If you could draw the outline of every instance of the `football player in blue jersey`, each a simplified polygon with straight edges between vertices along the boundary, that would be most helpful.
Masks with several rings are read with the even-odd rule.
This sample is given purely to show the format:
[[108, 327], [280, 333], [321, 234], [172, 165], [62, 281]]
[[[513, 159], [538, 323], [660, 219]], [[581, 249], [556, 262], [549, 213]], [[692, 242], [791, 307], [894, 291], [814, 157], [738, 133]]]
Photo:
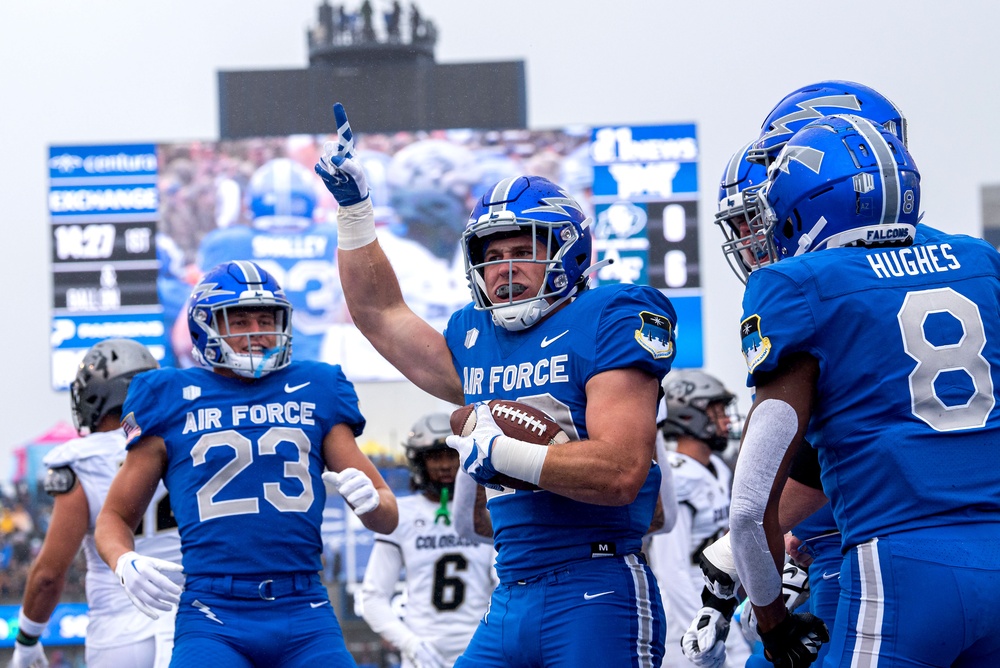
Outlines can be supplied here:
[[841, 598], [825, 665], [996, 665], [1000, 659], [1000, 614], [995, 605], [1000, 589], [1000, 472], [981, 463], [1000, 450], [1000, 412], [997, 408], [997, 377], [1000, 366], [1000, 257], [989, 244], [966, 236], [919, 232], [920, 175], [902, 140], [884, 127], [857, 116], [837, 115], [816, 120], [796, 132], [770, 165], [767, 182], [760, 192], [761, 215], [750, 224], [750, 235], [761, 240], [763, 253], [741, 253], [750, 270], [740, 334], [749, 372], [748, 384], [757, 387], [735, 475], [731, 515], [732, 543], [736, 567], [755, 610], [766, 654], [778, 666], [808, 666], [827, 637], [823, 624], [809, 614], [789, 614], [782, 603], [779, 570], [784, 550], [778, 505], [791, 462], [807, 432], [818, 453], [823, 485], [842, 536]]
[[255, 171], [247, 187], [246, 204], [251, 216], [251, 226], [232, 225], [214, 230], [205, 236], [200, 245], [197, 262], [203, 272], [225, 262], [233, 259], [254, 261], [278, 280], [294, 310], [292, 325], [297, 360], [320, 360], [322, 343], [327, 330], [332, 325], [347, 321], [336, 266], [336, 229], [332, 224], [316, 223], [313, 218], [317, 203], [316, 178], [308, 169], [288, 158], [274, 158]]
[[[662, 475], [654, 460], [659, 384], [674, 359], [675, 310], [660, 291], [644, 286], [618, 285], [587, 289], [587, 277], [593, 272], [590, 221], [567, 192], [542, 177], [524, 176], [501, 180], [478, 200], [461, 240], [474, 302], [453, 314], [442, 335], [407, 308], [392, 270], [377, 241], [364, 173], [352, 158], [353, 139], [343, 106], [333, 106], [340, 142], [331, 142], [316, 169], [341, 205], [338, 241], [342, 285], [354, 321], [378, 351], [421, 389], [457, 405], [501, 398], [526, 402], [551, 414], [572, 440], [546, 448], [502, 435], [484, 403], [477, 408], [476, 428], [469, 437], [449, 436], [448, 443], [460, 452], [463, 469], [489, 490], [499, 580], [489, 609], [457, 666], [579, 666], [583, 665], [660, 666], [663, 654], [664, 614], [655, 579], [640, 552], [642, 537], [650, 525]], [[497, 484], [497, 473], [526, 482], [516, 488]]]
[[[187, 315], [196, 357], [205, 368], [167, 369], [138, 375], [131, 383], [123, 411], [129, 451], [98, 520], [97, 541], [102, 558], [113, 568], [133, 601], [147, 614], [178, 605], [173, 666], [354, 666], [320, 577], [322, 542], [320, 527], [326, 496], [324, 481], [330, 481], [369, 529], [384, 534], [395, 529], [398, 519], [395, 499], [379, 472], [356, 445], [365, 423], [355, 391], [338, 367], [318, 362], [291, 360], [291, 307], [275, 278], [251, 261], [225, 262], [206, 274], [193, 291]], [[167, 487], [181, 537], [185, 583], [183, 590], [163, 575], [170, 565], [133, 552], [133, 530], [161, 477]]]
[[[750, 224], [759, 214], [758, 192], [767, 179], [766, 165], [772, 162], [793, 133], [822, 114], [853, 113], [882, 126], [906, 144], [907, 124], [902, 111], [889, 99], [870, 87], [851, 81], [827, 80], [802, 86], [785, 96], [766, 116], [758, 138], [735, 153], [727, 164], [720, 183], [719, 206], [716, 220], [726, 239], [723, 250], [738, 278], [745, 284], [752, 267], [742, 260], [745, 255], [754, 255], [759, 261], [767, 257], [763, 235], [750, 235]], [[801, 448], [806, 464], [792, 467], [781, 501], [783, 526], [795, 526], [795, 536], [786, 537], [792, 550], [802, 540], [809, 554], [810, 595], [808, 599], [811, 613], [832, 624], [839, 596], [839, 582], [834, 576], [839, 572], [840, 536], [828, 504], [809, 516], [816, 504], [825, 504], [813, 448]], [[701, 623], [706, 617], [723, 619], [722, 613], [707, 605], [699, 612], [688, 631], [690, 639], [684, 647], [694, 661], [704, 661], [698, 665], [712, 666], [708, 651], [715, 643], [714, 626]], [[723, 569], [722, 563], [731, 565], [731, 548], [728, 537], [705, 553], [702, 564], [707, 579], [722, 577], [739, 582], [735, 569]], [[711, 591], [733, 590], [732, 585], [708, 582]], [[917, 237], [936, 232], [920, 224]], [[816, 660], [821, 661], [829, 646], [823, 645]], [[722, 620], [718, 628], [729, 630]], [[721, 560], [712, 564], [713, 555]]]

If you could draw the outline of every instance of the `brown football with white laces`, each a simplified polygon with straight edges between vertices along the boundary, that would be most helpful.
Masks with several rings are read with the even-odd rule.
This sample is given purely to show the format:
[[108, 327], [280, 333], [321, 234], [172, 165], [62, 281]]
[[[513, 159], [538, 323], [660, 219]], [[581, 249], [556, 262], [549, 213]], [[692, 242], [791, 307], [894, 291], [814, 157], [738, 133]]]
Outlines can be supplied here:
[[[570, 441], [569, 437], [555, 421], [544, 412], [527, 404], [511, 400], [497, 399], [488, 402], [493, 418], [502, 432], [507, 436], [523, 441], [545, 446]], [[450, 422], [453, 433], [462, 436], [469, 436], [475, 428], [477, 419], [474, 403], [457, 409], [452, 413]], [[539, 489], [536, 485], [498, 472], [493, 481], [506, 487], [525, 490], [535, 490]]]

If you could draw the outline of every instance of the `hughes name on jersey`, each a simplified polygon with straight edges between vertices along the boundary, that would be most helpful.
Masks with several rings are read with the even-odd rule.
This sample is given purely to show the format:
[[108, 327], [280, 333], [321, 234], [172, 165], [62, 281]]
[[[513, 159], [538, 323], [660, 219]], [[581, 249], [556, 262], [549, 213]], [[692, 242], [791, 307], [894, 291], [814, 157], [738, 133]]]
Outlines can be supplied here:
[[[466, 403], [492, 399], [510, 399], [525, 402], [550, 414], [573, 440], [588, 438], [585, 418], [587, 381], [603, 371], [628, 368], [640, 369], [659, 380], [668, 372], [675, 353], [674, 334], [677, 317], [668, 299], [657, 290], [645, 286], [615, 285], [583, 291], [573, 302], [526, 330], [512, 333], [493, 324], [491, 313], [475, 310], [471, 304], [452, 315], [445, 333], [459, 375], [463, 380]], [[545, 491], [490, 491], [489, 506], [498, 550], [497, 569], [501, 582], [520, 580], [558, 565], [602, 554], [628, 554], [640, 552], [642, 538], [650, 524], [661, 477], [658, 465], [651, 462], [651, 472], [633, 504], [615, 507], [587, 504]]]
[[[334, 426], [343, 422], [359, 436], [366, 422], [359, 412], [357, 395], [338, 367], [317, 362], [297, 362], [249, 383], [201, 368], [156, 370], [140, 374], [133, 379], [123, 411], [130, 448], [143, 437], [156, 436], [165, 440], [168, 462], [164, 478], [181, 534], [185, 571], [189, 575], [249, 575], [320, 571], [320, 526], [327, 493], [321, 478], [324, 467], [322, 440]], [[281, 525], [281, 532], [272, 532], [269, 527]]]

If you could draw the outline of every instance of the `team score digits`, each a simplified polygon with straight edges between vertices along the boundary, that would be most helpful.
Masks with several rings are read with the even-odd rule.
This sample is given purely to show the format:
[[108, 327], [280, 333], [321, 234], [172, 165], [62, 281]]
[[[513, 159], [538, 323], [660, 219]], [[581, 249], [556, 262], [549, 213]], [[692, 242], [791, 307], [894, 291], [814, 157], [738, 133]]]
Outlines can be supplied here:
[[468, 561], [463, 555], [456, 553], [442, 555], [435, 563], [432, 602], [436, 609], [443, 612], [455, 610], [462, 606], [465, 599], [465, 581], [456, 574], [468, 570]]
[[[254, 462], [254, 445], [252, 441], [233, 429], [203, 435], [191, 450], [191, 456], [195, 467], [206, 464], [208, 451], [214, 448], [224, 448], [231, 451], [233, 457], [210, 479], [197, 492], [200, 521], [234, 515], [259, 513], [259, 499], [255, 497], [236, 498], [219, 501], [215, 500], [225, 487]], [[277, 446], [282, 443], [290, 443], [298, 449], [298, 461], [285, 461], [283, 469], [285, 478], [297, 480], [304, 490], [297, 496], [290, 496], [284, 493], [279, 482], [266, 482], [262, 485], [264, 499], [281, 512], [307, 512], [313, 502], [314, 496], [309, 470], [309, 456], [311, 445], [307, 436], [300, 428], [280, 427], [271, 427], [256, 443], [259, 456], [277, 455]]]

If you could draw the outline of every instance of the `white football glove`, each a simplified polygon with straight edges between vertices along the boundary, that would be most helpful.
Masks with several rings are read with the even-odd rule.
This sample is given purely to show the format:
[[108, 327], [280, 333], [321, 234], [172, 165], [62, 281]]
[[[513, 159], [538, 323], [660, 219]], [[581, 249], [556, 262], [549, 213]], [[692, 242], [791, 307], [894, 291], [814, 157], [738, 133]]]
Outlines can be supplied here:
[[727, 533], [702, 551], [700, 559], [700, 564], [703, 574], [706, 588], [715, 596], [722, 599], [735, 598], [741, 583], [736, 568], [730, 540], [731, 534]]
[[720, 611], [712, 607], [706, 606], [700, 609], [687, 630], [682, 637], [681, 642], [682, 651], [691, 663], [706, 668], [719, 668], [725, 664], [726, 656], [726, 647], [725, 643], [730, 627], [730, 623]]
[[476, 406], [476, 424], [469, 436], [450, 435], [446, 437], [446, 444], [459, 453], [461, 467], [479, 484], [497, 490], [503, 490], [502, 486], [490, 482], [497, 473], [490, 458], [493, 444], [496, 439], [504, 435], [492, 415], [488, 402], [479, 402]]
[[360, 203], [370, 197], [364, 169], [354, 158], [354, 139], [343, 104], [336, 103], [333, 108], [338, 135], [338, 142], [325, 142], [323, 153], [315, 169], [330, 192], [341, 206], [349, 206]]
[[782, 594], [786, 608], [791, 612], [808, 600], [810, 593], [808, 571], [789, 561], [784, 566], [782, 577]]
[[48, 668], [49, 664], [41, 642], [37, 642], [33, 645], [25, 645], [19, 642], [15, 642], [10, 668]]
[[416, 636], [413, 636], [403, 649], [404, 656], [418, 668], [447, 668], [447, 664], [442, 656], [439, 652], [431, 643]]
[[118, 558], [115, 571], [128, 596], [137, 608], [152, 619], [158, 619], [159, 615], [155, 610], [167, 611], [178, 604], [183, 588], [168, 577], [165, 573], [173, 572], [178, 573], [184, 569], [181, 565], [169, 561], [141, 555], [130, 550]]
[[323, 480], [333, 485], [337, 491], [352, 507], [356, 515], [360, 516], [377, 508], [380, 504], [380, 497], [372, 482], [366, 474], [355, 468], [348, 468], [339, 473], [328, 471], [322, 474]]

